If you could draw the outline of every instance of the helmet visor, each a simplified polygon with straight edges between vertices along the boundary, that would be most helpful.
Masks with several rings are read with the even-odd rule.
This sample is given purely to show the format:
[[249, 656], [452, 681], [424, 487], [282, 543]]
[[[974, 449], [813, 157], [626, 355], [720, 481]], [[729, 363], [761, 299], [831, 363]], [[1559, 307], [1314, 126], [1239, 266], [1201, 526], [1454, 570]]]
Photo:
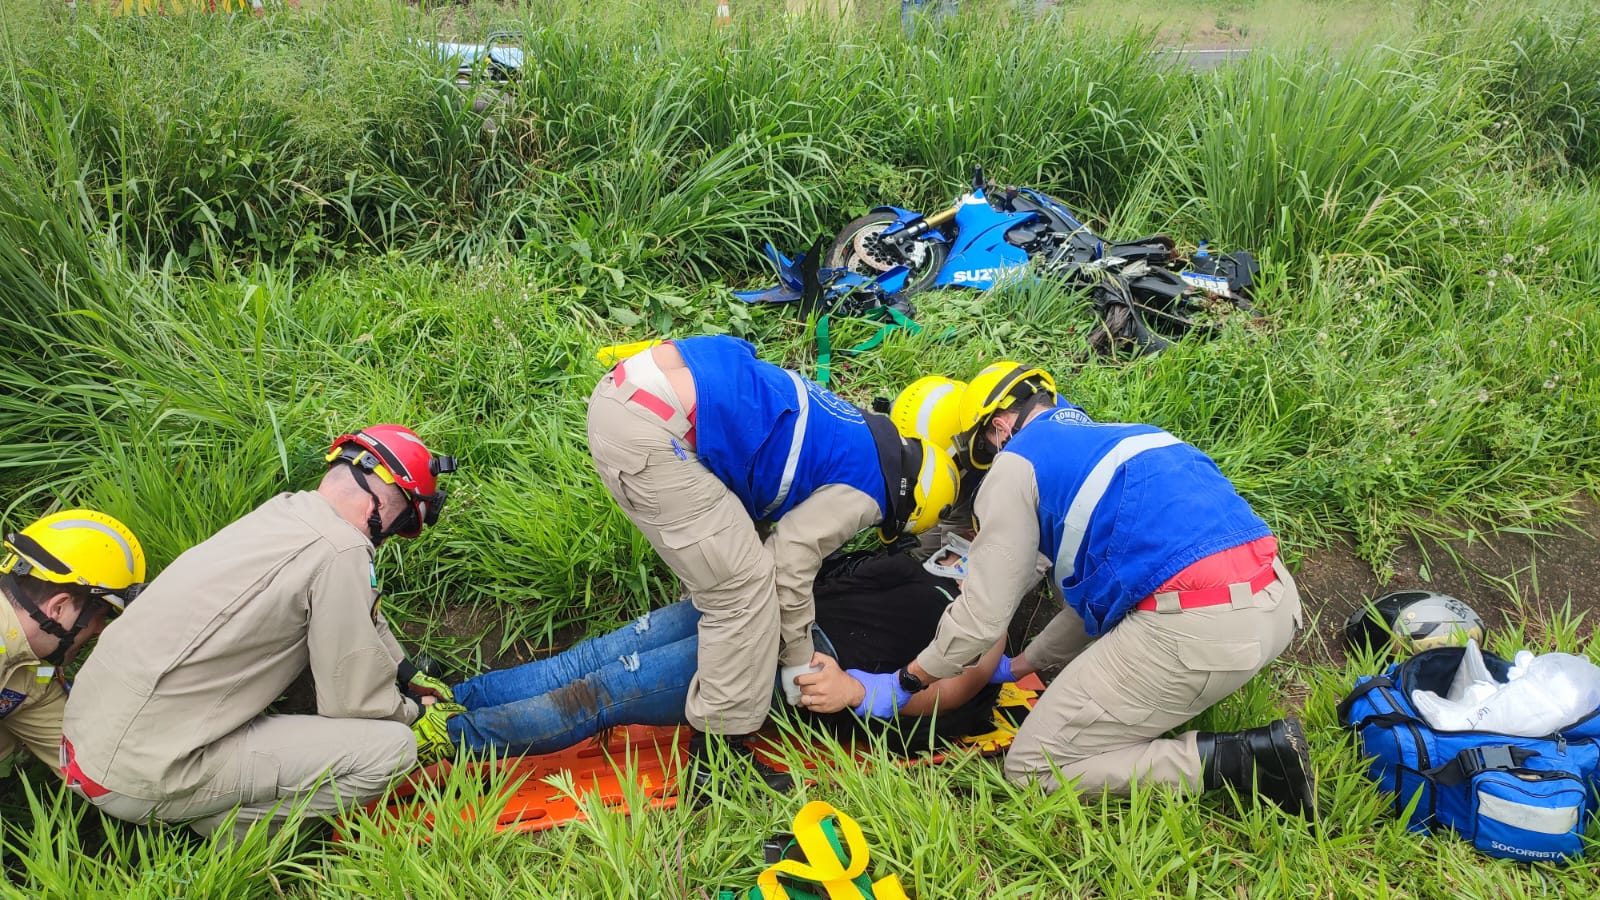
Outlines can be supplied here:
[[394, 532], [402, 537], [413, 538], [419, 536], [424, 527], [431, 527], [436, 524], [448, 497], [448, 492], [441, 489], [432, 494], [426, 495], [417, 494], [409, 491], [405, 492], [409, 503], [401, 519], [395, 523]]

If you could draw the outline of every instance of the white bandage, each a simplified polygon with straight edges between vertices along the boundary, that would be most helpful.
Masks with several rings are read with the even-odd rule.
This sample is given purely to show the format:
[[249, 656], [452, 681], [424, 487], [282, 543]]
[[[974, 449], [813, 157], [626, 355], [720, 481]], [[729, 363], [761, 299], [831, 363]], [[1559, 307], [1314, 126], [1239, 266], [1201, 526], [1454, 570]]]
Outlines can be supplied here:
[[799, 665], [780, 667], [779, 679], [786, 699], [790, 706], [799, 705], [802, 694], [802, 688], [794, 681], [797, 677], [804, 674], [820, 672], [823, 668], [821, 664], [803, 664]]

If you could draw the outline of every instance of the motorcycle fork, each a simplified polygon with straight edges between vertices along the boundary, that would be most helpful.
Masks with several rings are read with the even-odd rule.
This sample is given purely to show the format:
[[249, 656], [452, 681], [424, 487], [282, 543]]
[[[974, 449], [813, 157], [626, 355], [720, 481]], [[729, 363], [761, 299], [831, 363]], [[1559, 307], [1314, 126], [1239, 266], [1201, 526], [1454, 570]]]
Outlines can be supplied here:
[[959, 202], [946, 209], [905, 225], [902, 231], [884, 235], [888, 239], [899, 241], [912, 241], [954, 219], [963, 204]]

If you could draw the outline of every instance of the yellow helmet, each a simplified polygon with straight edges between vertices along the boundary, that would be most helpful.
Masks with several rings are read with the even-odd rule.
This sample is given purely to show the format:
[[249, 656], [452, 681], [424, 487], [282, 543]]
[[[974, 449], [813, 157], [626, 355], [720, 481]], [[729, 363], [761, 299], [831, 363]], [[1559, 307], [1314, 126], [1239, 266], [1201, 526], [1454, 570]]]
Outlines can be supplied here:
[[937, 524], [945, 510], [956, 502], [960, 481], [958, 470], [948, 451], [925, 438], [916, 438], [922, 447], [922, 458], [913, 492], [913, 506], [903, 527], [905, 533], [916, 535], [923, 533]]
[[1015, 361], [1002, 361], [987, 366], [970, 381], [961, 397], [959, 418], [960, 426], [972, 464], [976, 468], [986, 468], [993, 462], [993, 450], [983, 441], [983, 432], [993, 415], [1006, 410], [1042, 391], [1054, 398], [1057, 394], [1055, 382], [1047, 372], [1037, 368], [1027, 368]]
[[133, 533], [117, 519], [104, 513], [82, 509], [73, 509], [46, 516], [5, 539], [6, 556], [0, 563], [0, 573], [27, 576], [53, 584], [87, 586], [91, 594], [107, 601], [113, 613], [122, 611], [143, 586], [146, 566], [142, 547]]
[[966, 383], [942, 376], [929, 375], [917, 380], [907, 387], [894, 399], [889, 417], [900, 433], [909, 437], [923, 437], [939, 448], [952, 448], [956, 435], [962, 431], [960, 411]]

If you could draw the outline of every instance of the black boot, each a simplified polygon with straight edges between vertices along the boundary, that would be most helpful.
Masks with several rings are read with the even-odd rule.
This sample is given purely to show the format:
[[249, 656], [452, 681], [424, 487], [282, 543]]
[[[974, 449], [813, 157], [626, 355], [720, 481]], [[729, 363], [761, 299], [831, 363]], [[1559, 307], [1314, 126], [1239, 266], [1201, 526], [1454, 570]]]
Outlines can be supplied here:
[[680, 794], [689, 797], [695, 806], [700, 806], [717, 790], [719, 779], [741, 779], [747, 770], [774, 792], [786, 793], [794, 788], [794, 780], [790, 775], [778, 771], [759, 759], [748, 745], [748, 735], [724, 735], [693, 731], [690, 738], [686, 767], [680, 779]]
[[1262, 796], [1276, 803], [1286, 811], [1316, 821], [1315, 777], [1303, 728], [1295, 719], [1283, 719], [1258, 728], [1228, 733], [1198, 733], [1198, 742], [1203, 768], [1204, 788], [1212, 791], [1229, 784], [1242, 796]]

